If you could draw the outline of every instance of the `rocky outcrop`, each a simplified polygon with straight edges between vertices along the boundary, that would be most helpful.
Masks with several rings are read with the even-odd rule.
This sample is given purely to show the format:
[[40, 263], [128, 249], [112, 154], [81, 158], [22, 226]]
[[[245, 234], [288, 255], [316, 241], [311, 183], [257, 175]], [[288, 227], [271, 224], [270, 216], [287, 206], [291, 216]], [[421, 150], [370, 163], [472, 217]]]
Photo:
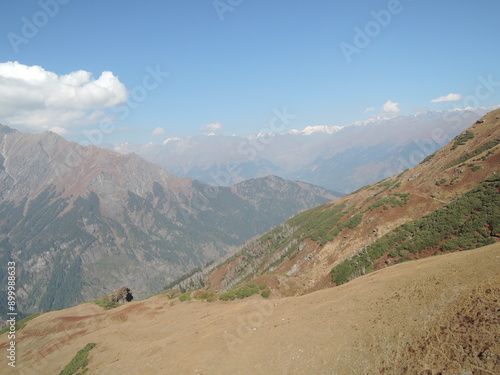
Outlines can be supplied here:
[[121, 288], [107, 296], [107, 300], [111, 302], [117, 303], [121, 303], [133, 301], [133, 297], [130, 289], [126, 287], [121, 287]]

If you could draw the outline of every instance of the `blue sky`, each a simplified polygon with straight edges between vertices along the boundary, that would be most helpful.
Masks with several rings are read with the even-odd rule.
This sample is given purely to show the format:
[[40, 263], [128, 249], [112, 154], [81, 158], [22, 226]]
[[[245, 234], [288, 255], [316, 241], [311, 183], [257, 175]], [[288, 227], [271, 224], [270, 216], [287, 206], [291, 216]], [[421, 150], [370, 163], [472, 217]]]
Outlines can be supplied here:
[[298, 129], [313, 125], [345, 125], [377, 115], [405, 115], [428, 109], [447, 109], [500, 104], [500, 41], [498, 27], [499, 2], [495, 0], [458, 1], [402, 0], [363, 1], [203, 0], [142, 1], [52, 0], [29, 1], [3, 0], [0, 4], [0, 123], [24, 130], [36, 132], [51, 129], [74, 141], [83, 141], [86, 134], [94, 134], [96, 143], [135, 142], [162, 142], [165, 138], [201, 134], [212, 131], [221, 134], [252, 135], [269, 126], [277, 109], [295, 115], [286, 127]]

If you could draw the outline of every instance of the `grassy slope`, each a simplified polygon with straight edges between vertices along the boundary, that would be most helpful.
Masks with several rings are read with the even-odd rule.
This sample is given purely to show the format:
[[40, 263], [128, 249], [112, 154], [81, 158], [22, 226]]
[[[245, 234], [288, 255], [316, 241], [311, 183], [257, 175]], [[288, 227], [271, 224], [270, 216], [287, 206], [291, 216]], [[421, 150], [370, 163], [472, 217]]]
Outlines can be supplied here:
[[[363, 276], [347, 284], [298, 297], [267, 300], [257, 296], [242, 300], [209, 303], [194, 300], [182, 302], [159, 295], [144, 301], [132, 302], [112, 310], [104, 310], [92, 303], [43, 314], [27, 324], [17, 342], [17, 369], [12, 369], [5, 364], [6, 358], [0, 359], [0, 365], [4, 374], [58, 374], [88, 342], [96, 343], [99, 350], [89, 351], [86, 374], [191, 374], [195, 373], [240, 374], [351, 374], [356, 373], [419, 374], [425, 371], [462, 374], [471, 371], [478, 374], [500, 373], [500, 323], [497, 311], [500, 297], [500, 243], [483, 248], [404, 263]], [[0, 337], [0, 350], [5, 350], [8, 341], [5, 334]]]

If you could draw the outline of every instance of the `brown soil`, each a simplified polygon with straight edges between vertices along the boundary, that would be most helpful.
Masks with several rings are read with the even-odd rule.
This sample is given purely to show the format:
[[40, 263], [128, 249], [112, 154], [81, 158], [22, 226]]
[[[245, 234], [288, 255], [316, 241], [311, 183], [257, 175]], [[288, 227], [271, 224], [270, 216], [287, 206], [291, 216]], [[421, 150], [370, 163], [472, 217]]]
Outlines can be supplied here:
[[[5, 354], [0, 359], [1, 374], [58, 374], [74, 355], [88, 343], [94, 342], [98, 345], [90, 352], [87, 375], [126, 374], [426, 374], [500, 374], [500, 243], [485, 248], [427, 258], [390, 267], [359, 278], [339, 287], [326, 289], [302, 296], [267, 300], [259, 296], [231, 302], [172, 301], [161, 295], [106, 311], [93, 304], [85, 304], [69, 309], [44, 314], [31, 321], [18, 334], [16, 347], [17, 369], [7, 367]], [[8, 341], [6, 333], [0, 337], [0, 346], [4, 352]], [[284, 276], [274, 275], [275, 283]]]

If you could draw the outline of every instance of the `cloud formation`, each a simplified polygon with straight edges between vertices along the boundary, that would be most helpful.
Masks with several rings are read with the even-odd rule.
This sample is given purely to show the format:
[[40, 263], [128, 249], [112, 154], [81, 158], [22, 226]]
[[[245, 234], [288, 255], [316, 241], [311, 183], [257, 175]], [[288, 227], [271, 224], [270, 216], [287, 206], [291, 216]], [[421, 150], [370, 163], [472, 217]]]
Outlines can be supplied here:
[[451, 93], [447, 95], [439, 97], [430, 101], [434, 103], [441, 102], [457, 101], [462, 99], [462, 95], [458, 94]]
[[365, 109], [364, 112], [365, 113], [367, 113], [375, 110], [375, 108], [373, 107], [369, 107]]
[[156, 128], [152, 131], [152, 135], [160, 135], [165, 133], [165, 129], [161, 128], [162, 127], [158, 127]]
[[384, 112], [388, 112], [397, 113], [400, 111], [399, 107], [399, 103], [394, 102], [390, 100], [388, 100], [383, 106], [382, 108]]
[[222, 130], [223, 128], [219, 122], [215, 123], [210, 123], [201, 128], [201, 130], [213, 132]]
[[81, 70], [64, 75], [58, 75], [39, 66], [28, 66], [17, 62], [0, 63], [0, 122], [9, 125], [16, 125], [37, 130], [55, 129], [61, 135], [67, 127], [92, 124], [112, 116], [104, 110], [123, 104], [127, 99], [128, 93], [126, 88], [112, 72], [104, 71], [97, 80], [92, 77], [92, 73]]

